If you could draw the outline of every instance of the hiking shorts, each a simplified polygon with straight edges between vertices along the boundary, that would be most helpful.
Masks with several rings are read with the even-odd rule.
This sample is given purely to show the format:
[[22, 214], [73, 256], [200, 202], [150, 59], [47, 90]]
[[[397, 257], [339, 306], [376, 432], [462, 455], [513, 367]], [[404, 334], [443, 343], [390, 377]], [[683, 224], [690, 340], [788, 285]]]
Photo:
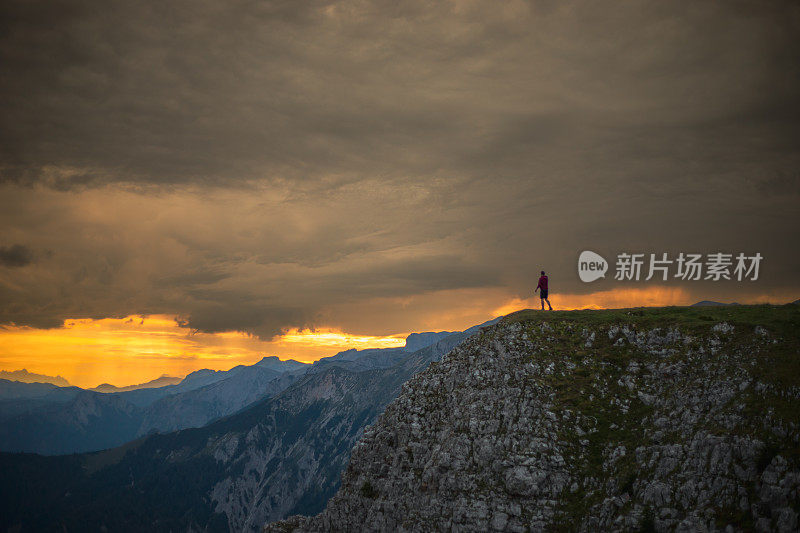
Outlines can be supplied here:
[[540, 298], [543, 299], [547, 299], [548, 297], [548, 291], [547, 289], [544, 289], [540, 290]]

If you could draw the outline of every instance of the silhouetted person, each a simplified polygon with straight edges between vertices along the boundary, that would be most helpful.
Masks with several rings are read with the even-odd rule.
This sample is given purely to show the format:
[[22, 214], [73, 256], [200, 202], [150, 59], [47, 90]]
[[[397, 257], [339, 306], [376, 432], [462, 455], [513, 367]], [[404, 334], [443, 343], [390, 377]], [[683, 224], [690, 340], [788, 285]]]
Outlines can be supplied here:
[[542, 310], [544, 310], [545, 301], [547, 303], [549, 310], [553, 310], [548, 299], [548, 278], [545, 274], [545, 271], [541, 271], [541, 275], [539, 279], [538, 284], [534, 292], [540, 291], [540, 295]]

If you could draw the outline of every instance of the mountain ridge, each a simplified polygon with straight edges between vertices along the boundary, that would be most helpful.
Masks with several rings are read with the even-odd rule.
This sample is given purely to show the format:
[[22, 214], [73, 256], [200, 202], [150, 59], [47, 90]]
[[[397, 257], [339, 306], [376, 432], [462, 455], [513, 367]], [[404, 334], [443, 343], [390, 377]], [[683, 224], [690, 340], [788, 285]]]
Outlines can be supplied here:
[[62, 387], [69, 387], [71, 386], [67, 380], [60, 375], [54, 376], [50, 376], [42, 374], [32, 373], [24, 368], [20, 370], [10, 371], [0, 370], [0, 379], [15, 381], [26, 383], [48, 383]]
[[183, 381], [183, 378], [165, 375], [164, 375], [149, 381], [137, 384], [124, 386], [116, 386], [109, 383], [103, 383], [95, 387], [85, 389], [92, 391], [105, 393], [124, 392], [134, 390], [149, 388], [157, 388], [170, 385], [175, 385]]
[[709, 308], [644, 308], [612, 311], [518, 312], [462, 343], [441, 360], [414, 376], [354, 447], [339, 490], [322, 513], [311, 517], [297, 516], [265, 526], [265, 531], [414, 531], [418, 530], [513, 531], [669, 531], [797, 531], [800, 506], [800, 379], [798, 375], [800, 343], [800, 313], [795, 305]]
[[[347, 362], [329, 366], [319, 372], [304, 373], [286, 390], [202, 427], [148, 436], [115, 449], [78, 455], [46, 457], [36, 455], [0, 453], [0, 468], [6, 474], [0, 484], [0, 530], [16, 525], [40, 529], [52, 527], [52, 516], [67, 528], [84, 527], [122, 531], [226, 530], [237, 531], [258, 531], [263, 523], [296, 512], [318, 512], [335, 491], [351, 448], [365, 426], [376, 418], [385, 404], [395, 397], [408, 377], [440, 357], [469, 335], [459, 333], [410, 354], [391, 367], [356, 370]], [[25, 486], [43, 495], [28, 500], [15, 489], [24, 475]], [[180, 489], [163, 481], [182, 479]], [[117, 514], [106, 512], [106, 508], [117, 509]], [[64, 492], [72, 494], [68, 500], [63, 499]]]
[[[192, 427], [200, 427], [219, 417], [229, 415], [266, 396], [281, 392], [303, 374], [322, 372], [333, 366], [348, 367], [352, 372], [392, 367], [410, 353], [405, 347], [380, 349], [347, 350], [309, 364], [290, 359], [282, 360], [276, 356], [266, 356], [252, 365], [238, 365], [226, 371], [203, 369], [191, 373], [177, 383], [158, 387], [140, 385], [121, 388], [106, 388], [88, 391], [102, 396], [94, 400], [92, 409], [88, 409], [85, 394], [79, 406], [78, 395], [84, 390], [76, 387], [62, 390], [50, 389], [41, 384], [0, 385], [0, 418], [4, 423], [0, 428], [0, 445], [4, 451], [55, 454], [83, 452], [122, 445], [126, 441], [154, 432], [166, 432]], [[427, 332], [413, 345], [423, 346], [448, 336], [449, 332]], [[101, 433], [104, 426], [108, 427], [107, 436]]]
[[3, 451], [20, 452], [35, 452], [53, 455], [97, 450], [114, 447], [154, 431], [167, 431], [203, 425], [218, 417], [233, 413], [265, 395], [273, 394], [291, 384], [294, 379], [288, 369], [297, 372], [297, 365], [309, 366], [294, 361], [286, 363], [287, 375], [274, 369], [280, 367], [274, 360], [263, 360], [251, 366], [239, 365], [228, 371], [196, 371], [174, 385], [114, 392], [102, 392], [76, 388], [61, 388], [50, 385], [0, 382], [0, 391], [6, 399], [0, 400], [0, 441]]

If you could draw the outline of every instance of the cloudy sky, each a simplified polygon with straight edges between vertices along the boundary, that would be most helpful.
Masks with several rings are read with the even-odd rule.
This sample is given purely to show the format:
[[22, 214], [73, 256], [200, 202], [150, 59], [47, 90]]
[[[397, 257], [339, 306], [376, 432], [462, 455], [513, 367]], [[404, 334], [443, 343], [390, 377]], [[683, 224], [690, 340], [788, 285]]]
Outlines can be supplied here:
[[[800, 6], [795, 2], [484, 2], [232, 1], [5, 0], [0, 7], [0, 340], [0, 369], [48, 370], [83, 384], [108, 375], [121, 382], [136, 367], [142, 377], [251, 362], [268, 353], [312, 359], [324, 353], [288, 343], [286, 332], [326, 333], [340, 333], [348, 347], [380, 343], [412, 331], [463, 328], [517, 308], [539, 305], [532, 292], [539, 269], [548, 270], [555, 307], [688, 304], [701, 299], [782, 303], [800, 298], [800, 38]], [[763, 257], [758, 281], [579, 281], [576, 263], [581, 250], [595, 250], [613, 261], [617, 253], [759, 252]], [[132, 316], [149, 318], [171, 342], [132, 348], [154, 331], [135, 327]]]

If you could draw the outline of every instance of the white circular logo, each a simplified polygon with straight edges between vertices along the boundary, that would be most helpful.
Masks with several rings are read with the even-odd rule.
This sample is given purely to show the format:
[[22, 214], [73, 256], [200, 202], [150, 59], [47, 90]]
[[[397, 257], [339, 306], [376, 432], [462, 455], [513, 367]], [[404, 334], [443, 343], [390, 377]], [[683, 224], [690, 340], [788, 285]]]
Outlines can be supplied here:
[[578, 260], [578, 272], [580, 279], [584, 282], [592, 282], [600, 278], [604, 278], [608, 268], [608, 263], [603, 257], [596, 253], [591, 251], [582, 251]]

